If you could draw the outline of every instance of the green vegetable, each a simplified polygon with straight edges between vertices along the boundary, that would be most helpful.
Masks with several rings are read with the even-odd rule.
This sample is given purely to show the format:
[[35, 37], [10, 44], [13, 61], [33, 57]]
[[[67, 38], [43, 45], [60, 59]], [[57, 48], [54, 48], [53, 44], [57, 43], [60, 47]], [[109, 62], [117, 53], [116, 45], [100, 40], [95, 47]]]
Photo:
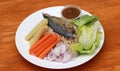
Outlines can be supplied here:
[[97, 18], [99, 17], [92, 15], [94, 16], [90, 16], [86, 14], [87, 15], [83, 15], [80, 19], [74, 20], [72, 22], [79, 27], [83, 26], [83, 25], [87, 24], [91, 25], [92, 24], [99, 19]]
[[79, 52], [83, 50], [83, 46], [81, 45], [79, 44], [81, 43], [74, 43], [71, 45], [71, 49], [74, 51], [79, 51]]
[[81, 27], [79, 31], [82, 31], [82, 33], [80, 37], [79, 36], [79, 41], [80, 43], [83, 47], [83, 49], [90, 49], [90, 48], [95, 40], [96, 36], [96, 33], [94, 33], [94, 30], [89, 27], [84, 26], [82, 27]]
[[99, 46], [101, 35], [102, 37], [102, 33], [101, 32], [97, 32], [97, 36], [95, 41], [92, 46], [91, 49], [87, 50], [83, 50], [79, 52], [82, 54], [90, 54], [94, 53], [95, 49]]
[[100, 27], [99, 24], [93, 22], [96, 22], [98, 19], [98, 17], [96, 16], [83, 15], [80, 19], [71, 21], [74, 22], [74, 23], [77, 27], [77, 33], [79, 37], [79, 43], [75, 43], [71, 45], [71, 49], [74, 51], [76, 51], [80, 53], [81, 54], [89, 54], [94, 53], [95, 49], [99, 46], [100, 40], [102, 34], [99, 30]]

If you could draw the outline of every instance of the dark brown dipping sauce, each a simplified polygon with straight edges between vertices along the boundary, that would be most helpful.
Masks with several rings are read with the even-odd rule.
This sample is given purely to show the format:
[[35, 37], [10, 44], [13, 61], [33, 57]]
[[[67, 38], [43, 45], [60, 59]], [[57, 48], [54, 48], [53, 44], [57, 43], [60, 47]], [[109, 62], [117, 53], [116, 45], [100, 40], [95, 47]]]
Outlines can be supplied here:
[[69, 19], [73, 19], [79, 16], [80, 14], [80, 10], [76, 8], [72, 7], [67, 7], [69, 8], [65, 8], [62, 12], [62, 14], [65, 18]]

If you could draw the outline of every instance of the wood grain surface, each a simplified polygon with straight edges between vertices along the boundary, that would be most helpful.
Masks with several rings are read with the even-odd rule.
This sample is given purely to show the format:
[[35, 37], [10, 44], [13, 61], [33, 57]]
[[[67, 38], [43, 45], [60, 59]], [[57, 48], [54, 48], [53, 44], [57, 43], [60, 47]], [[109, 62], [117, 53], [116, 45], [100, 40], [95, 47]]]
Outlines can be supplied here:
[[18, 52], [16, 48], [15, 41], [15, 34], [17, 29], [20, 24], [27, 16], [36, 11], [50, 6], [73, 4], [75, 4], [79, 6], [83, 9], [93, 14], [98, 15], [103, 26], [105, 31], [105, 42], [102, 49], [99, 53], [98, 55], [88, 62], [80, 66], [69, 69], [63, 70], [64, 71], [68, 70], [69, 71], [120, 71], [120, 0], [0, 0], [0, 71], [60, 71], [58, 70], [54, 70], [38, 67], [30, 63], [23, 58]]

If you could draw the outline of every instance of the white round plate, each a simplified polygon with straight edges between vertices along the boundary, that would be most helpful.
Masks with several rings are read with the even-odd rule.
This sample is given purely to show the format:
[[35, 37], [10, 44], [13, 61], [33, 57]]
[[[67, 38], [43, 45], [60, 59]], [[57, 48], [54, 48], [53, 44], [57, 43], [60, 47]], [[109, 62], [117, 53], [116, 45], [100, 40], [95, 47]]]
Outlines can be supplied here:
[[[29, 43], [25, 40], [25, 36], [40, 22], [43, 18], [42, 13], [47, 13], [54, 16], [61, 17], [61, 11], [63, 7], [64, 6], [53, 6], [55, 7], [51, 7], [45, 8], [33, 13], [33, 14], [30, 15], [21, 23], [16, 32], [15, 40], [17, 48], [20, 54], [27, 60], [33, 64], [34, 64], [41, 67], [53, 69], [64, 69], [74, 67], [82, 64], [88, 61], [94, 57], [100, 50], [101, 49], [104, 42], [104, 31], [101, 24], [100, 23], [99, 21], [100, 27], [101, 25], [102, 38], [99, 46], [96, 50], [94, 54], [90, 55], [80, 55], [80, 56], [76, 58], [72, 61], [65, 63], [53, 62], [42, 59], [39, 58], [29, 54], [29, 47], [30, 49]], [[83, 10], [81, 11], [81, 15], [87, 14], [91, 15], [91, 14]]]

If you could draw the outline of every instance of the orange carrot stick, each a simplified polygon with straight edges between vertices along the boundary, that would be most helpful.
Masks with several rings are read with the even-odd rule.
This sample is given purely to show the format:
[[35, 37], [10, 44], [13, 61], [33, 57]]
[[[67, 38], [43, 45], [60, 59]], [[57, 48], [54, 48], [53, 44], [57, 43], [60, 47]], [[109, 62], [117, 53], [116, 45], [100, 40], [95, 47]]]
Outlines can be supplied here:
[[52, 44], [56, 41], [57, 38], [56, 35], [52, 35], [54, 36], [54, 39], [50, 39], [52, 40], [46, 44], [42, 47], [41, 48], [39, 51], [34, 54], [34, 55], [38, 56], [44, 51]]
[[40, 43], [44, 41], [51, 36], [51, 33], [46, 33], [38, 42], [33, 45], [30, 49], [31, 50], [38, 46]]
[[51, 39], [52, 40], [56, 37], [52, 35], [50, 37], [43, 42], [41, 43], [35, 48], [30, 51], [30, 53], [33, 53], [34, 54], [43, 48], [45, 47], [43, 46], [46, 46], [50, 41], [51, 43]]
[[57, 37], [57, 40], [53, 43], [44, 51], [39, 55], [39, 58], [43, 59], [49, 52], [58, 42], [60, 39], [60, 37]]

